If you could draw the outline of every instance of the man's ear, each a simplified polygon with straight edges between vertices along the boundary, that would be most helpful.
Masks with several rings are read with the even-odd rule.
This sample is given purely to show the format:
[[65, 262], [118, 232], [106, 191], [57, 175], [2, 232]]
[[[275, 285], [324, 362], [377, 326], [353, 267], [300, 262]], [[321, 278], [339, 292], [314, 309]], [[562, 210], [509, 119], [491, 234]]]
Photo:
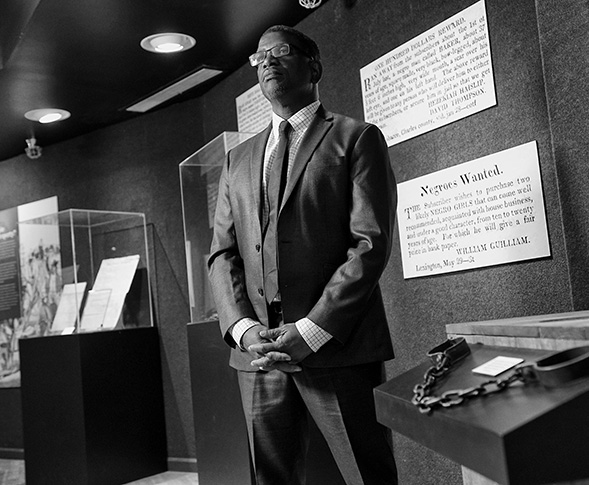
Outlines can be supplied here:
[[313, 84], [318, 84], [322, 76], [322, 65], [320, 61], [316, 60], [312, 60], [310, 61], [311, 71], [311, 80]]

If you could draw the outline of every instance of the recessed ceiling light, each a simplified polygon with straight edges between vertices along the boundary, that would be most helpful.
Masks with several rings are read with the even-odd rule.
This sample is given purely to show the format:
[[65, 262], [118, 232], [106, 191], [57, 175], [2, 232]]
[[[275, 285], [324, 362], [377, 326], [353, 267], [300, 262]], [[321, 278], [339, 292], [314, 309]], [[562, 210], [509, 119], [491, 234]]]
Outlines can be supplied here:
[[140, 44], [142, 48], [150, 52], [161, 53], [171, 53], [191, 49], [196, 43], [195, 39], [189, 35], [178, 33], [161, 33], [148, 36], [143, 39]]
[[25, 113], [25, 118], [45, 124], [64, 120], [70, 117], [71, 113], [67, 111], [62, 109], [50, 108], [39, 109], [31, 110]]

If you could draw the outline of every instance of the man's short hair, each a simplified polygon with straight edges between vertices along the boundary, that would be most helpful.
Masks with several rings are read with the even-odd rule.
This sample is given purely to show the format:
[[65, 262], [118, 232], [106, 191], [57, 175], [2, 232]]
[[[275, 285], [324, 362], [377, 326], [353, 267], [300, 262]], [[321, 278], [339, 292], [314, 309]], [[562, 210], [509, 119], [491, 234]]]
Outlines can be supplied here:
[[315, 41], [303, 33], [298, 30], [288, 26], [284, 25], [274, 25], [266, 30], [261, 36], [274, 32], [284, 32], [289, 34], [293, 36], [298, 40], [300, 44], [298, 47], [302, 49], [310, 56], [314, 59], [320, 61], [320, 54], [318, 46]]

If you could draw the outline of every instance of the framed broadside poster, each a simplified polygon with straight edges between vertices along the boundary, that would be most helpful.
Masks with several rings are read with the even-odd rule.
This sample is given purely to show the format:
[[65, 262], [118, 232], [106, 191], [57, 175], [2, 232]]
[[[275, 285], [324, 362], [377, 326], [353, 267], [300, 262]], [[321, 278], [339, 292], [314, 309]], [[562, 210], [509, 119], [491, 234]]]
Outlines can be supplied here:
[[404, 275], [406, 279], [484, 267], [551, 256], [538, 157], [537, 145], [534, 141], [398, 184], [398, 203], [397, 216]]
[[471, 6], [379, 58], [360, 70], [364, 112], [365, 120], [378, 126], [383, 131], [389, 147], [393, 145], [461, 119], [496, 105], [496, 99], [486, 12], [484, 0], [480, 0]]

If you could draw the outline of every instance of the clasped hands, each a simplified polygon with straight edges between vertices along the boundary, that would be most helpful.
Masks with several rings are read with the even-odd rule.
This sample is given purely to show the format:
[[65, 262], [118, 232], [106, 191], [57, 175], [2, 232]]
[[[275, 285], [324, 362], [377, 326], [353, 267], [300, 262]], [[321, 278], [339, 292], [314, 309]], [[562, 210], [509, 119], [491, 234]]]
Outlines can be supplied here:
[[269, 329], [262, 325], [257, 325], [247, 330], [242, 339], [243, 346], [254, 358], [251, 365], [265, 371], [279, 370], [288, 373], [297, 372], [303, 369], [298, 364], [308, 355], [312, 353], [312, 351], [300, 334], [294, 323], [289, 323], [273, 329]]

